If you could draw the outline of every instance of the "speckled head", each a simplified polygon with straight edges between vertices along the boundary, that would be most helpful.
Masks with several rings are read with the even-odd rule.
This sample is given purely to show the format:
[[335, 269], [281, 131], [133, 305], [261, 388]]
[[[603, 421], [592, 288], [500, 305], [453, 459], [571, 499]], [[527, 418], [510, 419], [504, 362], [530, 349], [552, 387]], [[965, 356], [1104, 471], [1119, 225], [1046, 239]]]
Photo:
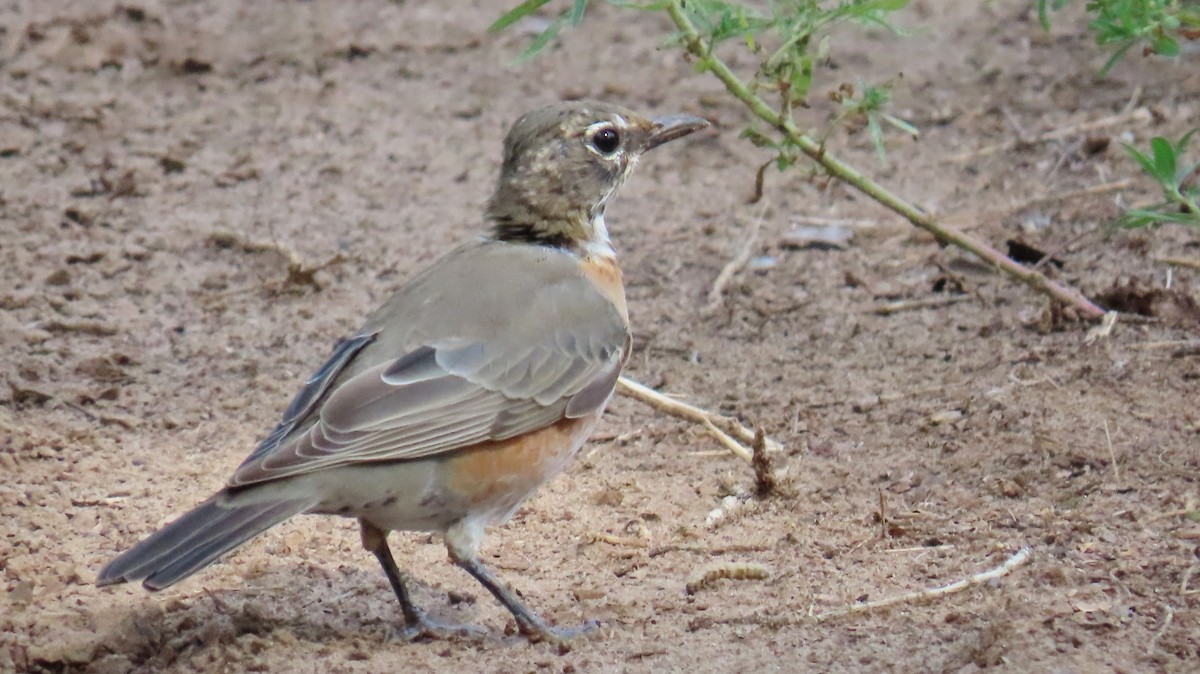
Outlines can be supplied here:
[[608, 240], [602, 217], [605, 203], [631, 172], [643, 152], [708, 126], [702, 118], [683, 115], [646, 119], [625, 108], [601, 102], [579, 101], [555, 104], [529, 112], [517, 120], [505, 139], [504, 161], [497, 187], [488, 209], [498, 239], [527, 241], [561, 246], [608, 247]]

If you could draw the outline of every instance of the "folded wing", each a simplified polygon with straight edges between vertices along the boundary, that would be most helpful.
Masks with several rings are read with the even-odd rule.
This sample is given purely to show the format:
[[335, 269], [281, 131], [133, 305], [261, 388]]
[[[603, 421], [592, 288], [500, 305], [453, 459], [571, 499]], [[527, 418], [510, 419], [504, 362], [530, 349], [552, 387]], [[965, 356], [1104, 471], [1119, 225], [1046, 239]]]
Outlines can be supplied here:
[[[623, 319], [595, 293], [587, 295], [585, 286], [564, 289], [560, 283], [530, 296], [510, 328], [490, 326], [487, 334], [473, 334], [458, 324], [448, 324], [444, 335], [425, 333], [415, 337], [422, 342], [391, 357], [380, 358], [381, 342], [404, 342], [383, 334], [367, 334], [345, 341], [293, 402], [283, 422], [236, 471], [228, 486], [238, 487], [350, 464], [418, 459], [489, 441], [502, 440], [543, 428], [566, 418], [578, 418], [600, 411], [611, 395], [628, 350], [628, 336]], [[572, 284], [587, 283], [582, 279], [570, 279]]]

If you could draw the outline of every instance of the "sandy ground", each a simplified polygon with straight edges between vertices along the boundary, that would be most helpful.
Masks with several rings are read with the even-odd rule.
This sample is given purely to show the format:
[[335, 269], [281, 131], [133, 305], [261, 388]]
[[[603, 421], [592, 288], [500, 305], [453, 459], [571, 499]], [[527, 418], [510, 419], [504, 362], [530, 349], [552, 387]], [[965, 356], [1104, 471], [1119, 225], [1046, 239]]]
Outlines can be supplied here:
[[[755, 169], [769, 157], [738, 138], [747, 114], [674, 51], [657, 48], [668, 27], [661, 18], [595, 6], [583, 27], [525, 67], [508, 65], [529, 32], [484, 33], [509, 2], [280, 2], [79, 2], [0, 3], [0, 670], [25, 672], [732, 671], [1195, 671], [1200, 667], [1198, 505], [1200, 355], [1168, 342], [1197, 336], [1197, 271], [1161, 262], [1163, 256], [1200, 257], [1195, 231], [1106, 232], [1122, 201], [1142, 204], [1156, 197], [1118, 145], [1181, 132], [1200, 118], [1200, 68], [1133, 55], [1103, 81], [1095, 75], [1104, 58], [1071, 12], [1043, 35], [1022, 2], [916, 2], [904, 20], [918, 32], [907, 40], [863, 30], [841, 36], [801, 123], [819, 128], [833, 107], [824, 94], [844, 82], [896, 80], [896, 112], [922, 129], [921, 141], [893, 138], [885, 169], [862, 133], [835, 130], [829, 145], [913, 201], [999, 245], [1018, 238], [1062, 260], [1050, 273], [1096, 297], [1115, 288], [1151, 316], [1125, 315], [1109, 337], [1086, 341], [1088, 326], [1055, 319], [1044, 298], [986, 270], [841, 186], [799, 172], [767, 174], [765, 203], [748, 206]], [[401, 643], [388, 638], [400, 618], [393, 596], [350, 521], [306, 516], [276, 528], [203, 573], [159, 595], [131, 586], [95, 589], [95, 573], [113, 556], [218, 488], [340, 336], [423, 264], [482, 230], [480, 214], [498, 169], [500, 137], [517, 114], [542, 103], [587, 95], [650, 112], [705, 114], [717, 129], [650, 155], [608, 213], [626, 273], [636, 339], [629, 375], [694, 402], [759, 423], [788, 448], [774, 459], [786, 478], [783, 490], [707, 525], [724, 498], [749, 492], [753, 473], [698, 428], [618, 398], [578, 461], [487, 540], [484, 559], [558, 625], [599, 618], [604, 627], [566, 652], [505, 634], [511, 619], [426, 536], [393, 535], [398, 560], [422, 581], [417, 598], [438, 617], [484, 625], [490, 636], [478, 642]], [[957, 580], [1000, 564], [1026, 545], [1031, 560], [1006, 577], [954, 595], [817, 622], [809, 615]], [[788, 231], [812, 217], [843, 222], [856, 235], [843, 251], [789, 246]], [[707, 563], [757, 563], [771, 570], [768, 580], [720, 580], [688, 596], [686, 576]], [[716, 276], [758, 226], [757, 268], [736, 274], [715, 312], [701, 311]], [[946, 302], [881, 316], [876, 307], [902, 300]], [[317, 274], [289, 276], [289, 260]]]

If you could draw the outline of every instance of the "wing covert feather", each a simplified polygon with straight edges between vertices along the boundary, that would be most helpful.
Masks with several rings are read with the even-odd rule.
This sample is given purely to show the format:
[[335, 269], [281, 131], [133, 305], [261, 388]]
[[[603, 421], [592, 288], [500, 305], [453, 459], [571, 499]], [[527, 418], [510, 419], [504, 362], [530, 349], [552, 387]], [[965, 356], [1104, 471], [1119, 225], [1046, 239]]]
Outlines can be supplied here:
[[[492, 243], [459, 250], [412, 281], [370, 319], [360, 335], [344, 343], [296, 399], [283, 423], [235, 473], [229, 484], [235, 487], [356, 463], [409, 460], [433, 456], [491, 440], [503, 440], [543, 428], [565, 418], [578, 418], [600, 411], [608, 401], [628, 352], [629, 338], [624, 316], [580, 271], [578, 261], [563, 251]], [[512, 279], [508, 284], [485, 282], [490, 278]]]

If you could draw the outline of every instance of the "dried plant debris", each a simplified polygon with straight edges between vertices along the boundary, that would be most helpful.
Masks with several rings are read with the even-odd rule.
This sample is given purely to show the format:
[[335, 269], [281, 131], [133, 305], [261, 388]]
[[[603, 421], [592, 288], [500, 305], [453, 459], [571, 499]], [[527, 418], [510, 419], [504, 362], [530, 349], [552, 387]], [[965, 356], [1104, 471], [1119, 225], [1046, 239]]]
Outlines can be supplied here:
[[1097, 294], [1097, 301], [1112, 310], [1160, 319], [1166, 322], [1176, 324], [1187, 324], [1200, 322], [1200, 303], [1190, 294], [1178, 287], [1168, 288], [1150, 286], [1133, 279], [1121, 284], [1115, 284], [1108, 289]]
[[1008, 239], [1007, 244], [1007, 256], [1015, 261], [1025, 264], [1038, 265], [1047, 263], [1059, 269], [1064, 269], [1064, 262], [1060, 259], [1054, 257], [1032, 245], [1016, 239]]

